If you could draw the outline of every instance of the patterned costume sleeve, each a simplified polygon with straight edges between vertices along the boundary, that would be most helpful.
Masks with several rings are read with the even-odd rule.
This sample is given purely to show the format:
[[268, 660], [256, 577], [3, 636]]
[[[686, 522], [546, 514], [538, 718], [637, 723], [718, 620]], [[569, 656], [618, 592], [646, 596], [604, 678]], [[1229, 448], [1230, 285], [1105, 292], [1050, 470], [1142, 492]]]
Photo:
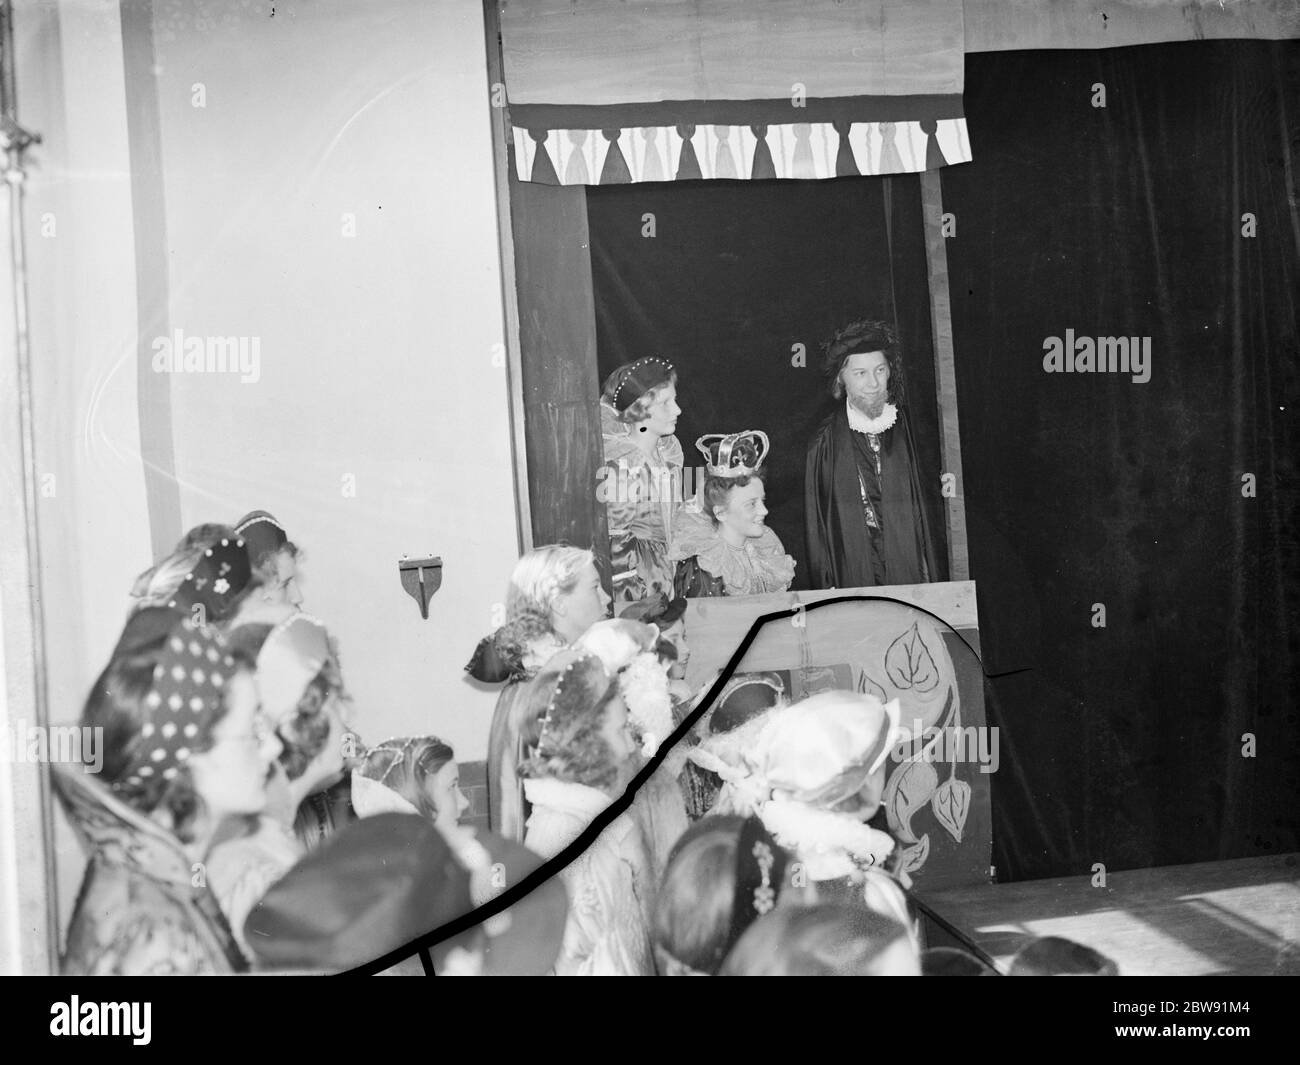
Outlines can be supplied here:
[[166, 914], [139, 914], [133, 919], [118, 926], [109, 942], [102, 944], [100, 951], [92, 959], [88, 968], [88, 975], [140, 976], [157, 975], [210, 975], [213, 971], [199, 938], [180, 921], [173, 920]]

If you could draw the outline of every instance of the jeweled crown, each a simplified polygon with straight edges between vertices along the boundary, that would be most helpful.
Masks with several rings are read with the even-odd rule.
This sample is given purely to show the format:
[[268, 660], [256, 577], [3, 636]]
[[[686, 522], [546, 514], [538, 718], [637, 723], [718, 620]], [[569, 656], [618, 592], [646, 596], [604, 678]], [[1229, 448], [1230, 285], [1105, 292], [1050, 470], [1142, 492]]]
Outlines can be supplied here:
[[758, 471], [770, 452], [769, 438], [764, 432], [757, 430], [747, 430], [742, 432], [730, 434], [707, 434], [697, 439], [696, 446], [705, 459], [708, 474], [715, 477], [734, 478], [752, 475]]

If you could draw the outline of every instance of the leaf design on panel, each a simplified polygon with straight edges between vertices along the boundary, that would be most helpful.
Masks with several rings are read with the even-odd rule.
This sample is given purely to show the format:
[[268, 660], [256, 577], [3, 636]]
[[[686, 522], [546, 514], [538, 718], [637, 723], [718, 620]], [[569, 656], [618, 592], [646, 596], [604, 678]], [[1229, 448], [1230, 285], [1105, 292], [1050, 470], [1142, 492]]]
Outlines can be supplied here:
[[888, 678], [895, 687], [902, 689], [914, 689], [919, 692], [928, 692], [935, 689], [941, 679], [932, 654], [914, 622], [910, 629], [895, 639], [886, 652], [885, 663]]
[[962, 841], [962, 834], [969, 810], [971, 789], [969, 784], [954, 777], [940, 786], [933, 795], [931, 803], [935, 816], [958, 844]]
[[928, 834], [923, 834], [919, 842], [913, 846], [907, 848], [901, 853], [899, 869], [899, 873], [908, 874], [920, 870], [927, 860], [929, 853], [929, 838]]
[[920, 760], [905, 763], [896, 770], [887, 783], [882, 800], [886, 810], [889, 827], [903, 842], [914, 843], [916, 839], [911, 827], [911, 817], [928, 802], [938, 786], [938, 778], [934, 767], [926, 761]]
[[888, 702], [889, 698], [884, 688], [873, 679], [863, 670], [860, 676], [857, 688], [859, 693], [870, 694], [876, 697], [883, 703]]

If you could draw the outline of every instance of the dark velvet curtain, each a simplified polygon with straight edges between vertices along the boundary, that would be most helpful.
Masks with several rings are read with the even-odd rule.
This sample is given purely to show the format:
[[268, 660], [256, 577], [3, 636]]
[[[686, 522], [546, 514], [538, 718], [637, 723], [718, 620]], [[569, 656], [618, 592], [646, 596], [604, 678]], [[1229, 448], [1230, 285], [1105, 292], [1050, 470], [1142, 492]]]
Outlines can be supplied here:
[[[821, 343], [847, 322], [861, 316], [897, 320], [904, 340], [909, 404], [923, 471], [935, 488], [931, 524], [946, 559], [938, 486], [939, 455], [930, 318], [918, 177], [907, 175], [814, 182], [688, 182], [590, 187], [587, 200], [600, 379], [621, 364], [650, 354], [668, 358], [678, 368], [681, 415], [677, 430], [689, 467], [703, 464], [693, 442], [705, 433], [763, 429], [773, 443], [766, 484], [768, 523], [797, 562], [795, 588], [808, 588], [803, 509], [804, 459], [809, 436], [833, 406], [821, 370]], [[798, 366], [796, 345], [803, 345], [805, 366]]]
[[[1088, 873], [1095, 862], [1116, 869], [1296, 851], [1300, 763], [1296, 653], [1300, 572], [1297, 526], [1297, 286], [1300, 281], [1300, 226], [1296, 204], [1300, 99], [1300, 42], [1215, 41], [1084, 52], [1000, 53], [968, 56], [966, 98], [975, 162], [943, 172], [944, 208], [956, 216], [957, 234], [948, 244], [971, 565], [978, 586], [990, 722], [1001, 727], [1002, 763], [994, 782], [995, 858], [1001, 880]], [[1151, 338], [1151, 380], [1139, 384], [1123, 373], [1044, 373], [1044, 340], [1075, 336]], [[1097, 84], [1105, 88], [1105, 108], [1092, 106]]]

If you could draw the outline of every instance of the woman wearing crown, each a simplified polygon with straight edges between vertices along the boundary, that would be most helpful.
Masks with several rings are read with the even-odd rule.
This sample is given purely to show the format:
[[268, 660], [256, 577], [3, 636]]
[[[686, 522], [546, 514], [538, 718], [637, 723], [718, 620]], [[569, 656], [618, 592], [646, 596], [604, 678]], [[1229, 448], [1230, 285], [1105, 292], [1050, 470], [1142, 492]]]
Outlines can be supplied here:
[[671, 363], [652, 356], [619, 367], [605, 381], [600, 406], [605, 461], [597, 490], [598, 499], [606, 504], [616, 601], [636, 601], [659, 592], [671, 597], [673, 566], [667, 557], [668, 538], [679, 503], [683, 450], [673, 433], [681, 410], [676, 401], [676, 373]]
[[686, 597], [753, 595], [786, 590], [793, 580], [795, 563], [773, 531], [765, 525], [764, 485], [761, 467], [770, 450], [768, 438], [762, 431], [747, 431], [730, 435], [712, 434], [697, 439], [696, 446], [706, 459], [706, 476], [700, 494], [700, 511], [682, 507], [676, 523], [669, 557], [676, 565], [675, 594]]

